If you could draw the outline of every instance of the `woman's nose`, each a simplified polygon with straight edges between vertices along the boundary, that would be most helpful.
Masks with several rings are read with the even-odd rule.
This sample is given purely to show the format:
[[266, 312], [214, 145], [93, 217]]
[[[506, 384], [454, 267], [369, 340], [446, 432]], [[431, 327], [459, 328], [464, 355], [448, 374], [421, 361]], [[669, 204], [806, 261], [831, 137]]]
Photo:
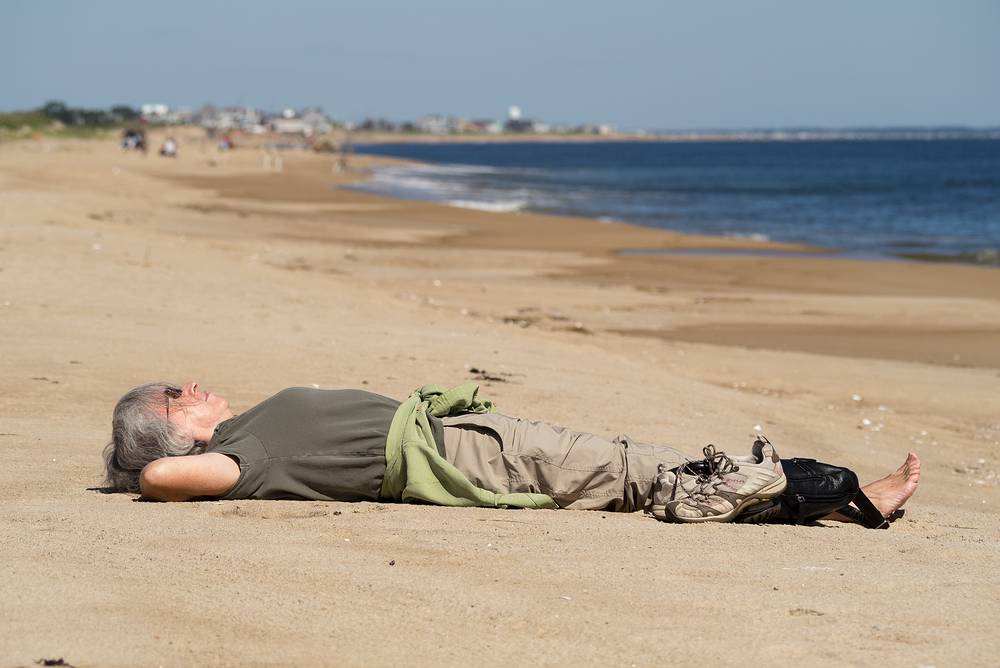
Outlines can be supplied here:
[[188, 395], [194, 395], [197, 391], [198, 386], [197, 382], [192, 381], [188, 383], [183, 387], [184, 393]]

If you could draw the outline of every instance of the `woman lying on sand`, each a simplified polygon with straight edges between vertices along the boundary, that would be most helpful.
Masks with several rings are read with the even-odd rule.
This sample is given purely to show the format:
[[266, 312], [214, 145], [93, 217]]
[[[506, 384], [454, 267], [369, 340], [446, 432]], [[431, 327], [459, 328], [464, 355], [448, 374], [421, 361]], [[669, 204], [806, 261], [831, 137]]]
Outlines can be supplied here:
[[[402, 403], [367, 391], [288, 388], [235, 417], [226, 400], [189, 382], [182, 387], [164, 383], [141, 385], [122, 396], [114, 410], [112, 439], [104, 451], [108, 485], [118, 490], [139, 493], [148, 500], [181, 501], [196, 499], [289, 499], [355, 501], [392, 500], [462, 506], [566, 508], [628, 512], [644, 510], [663, 520], [688, 522], [744, 520], [766, 505], [775, 505], [788, 484], [778, 455], [767, 439], [757, 439], [749, 456], [728, 456], [707, 445], [704, 459], [693, 461], [671, 447], [636, 442], [623, 434], [612, 439], [494, 413], [491, 402], [480, 399], [473, 383], [449, 389], [426, 385]], [[894, 515], [917, 489], [921, 461], [911, 452], [899, 470], [861, 488], [884, 518]]]

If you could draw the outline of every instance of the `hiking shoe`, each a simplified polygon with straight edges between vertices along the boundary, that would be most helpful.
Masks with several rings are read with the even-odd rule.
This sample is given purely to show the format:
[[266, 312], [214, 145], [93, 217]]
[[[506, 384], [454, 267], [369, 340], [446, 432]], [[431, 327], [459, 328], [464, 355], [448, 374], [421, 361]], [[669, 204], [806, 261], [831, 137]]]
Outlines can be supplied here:
[[712, 444], [703, 448], [704, 459], [689, 462], [668, 470], [662, 464], [654, 487], [651, 513], [660, 520], [682, 522], [725, 522], [733, 519], [744, 509], [780, 495], [786, 487], [786, 481], [779, 458], [773, 446], [765, 437], [761, 436], [754, 442], [751, 456], [729, 457], [723, 452], [717, 452]]

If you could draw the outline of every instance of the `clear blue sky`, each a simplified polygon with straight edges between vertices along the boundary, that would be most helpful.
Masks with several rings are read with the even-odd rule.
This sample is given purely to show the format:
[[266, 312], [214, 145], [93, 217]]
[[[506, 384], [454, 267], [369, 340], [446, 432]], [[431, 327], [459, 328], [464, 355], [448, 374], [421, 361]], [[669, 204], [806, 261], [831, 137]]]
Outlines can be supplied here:
[[163, 102], [176, 106], [242, 104], [270, 109], [319, 105], [337, 119], [356, 120], [372, 114], [401, 120], [432, 112], [498, 118], [514, 103], [528, 116], [554, 122], [610, 122], [625, 128], [737, 128], [786, 126], [1000, 125], [1000, 0], [892, 0], [676, 2], [638, 1], [439, 2], [370, 0], [362, 2], [247, 1], [69, 2], [6, 0], [0, 6], [0, 110], [30, 108], [56, 98], [73, 105], [105, 107], [115, 103]]

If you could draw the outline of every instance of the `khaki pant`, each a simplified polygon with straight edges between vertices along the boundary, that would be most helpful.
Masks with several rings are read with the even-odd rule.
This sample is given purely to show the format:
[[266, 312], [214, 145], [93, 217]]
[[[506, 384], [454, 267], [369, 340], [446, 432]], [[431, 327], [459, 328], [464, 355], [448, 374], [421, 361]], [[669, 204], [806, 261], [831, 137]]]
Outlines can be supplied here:
[[631, 512], [645, 508], [650, 502], [651, 491], [660, 462], [672, 468], [689, 459], [671, 447], [634, 442], [624, 434], [611, 439], [592, 434], [577, 432], [558, 426], [495, 414], [467, 414], [444, 418], [444, 456], [477, 486], [497, 493], [538, 492], [550, 495], [561, 508]]

